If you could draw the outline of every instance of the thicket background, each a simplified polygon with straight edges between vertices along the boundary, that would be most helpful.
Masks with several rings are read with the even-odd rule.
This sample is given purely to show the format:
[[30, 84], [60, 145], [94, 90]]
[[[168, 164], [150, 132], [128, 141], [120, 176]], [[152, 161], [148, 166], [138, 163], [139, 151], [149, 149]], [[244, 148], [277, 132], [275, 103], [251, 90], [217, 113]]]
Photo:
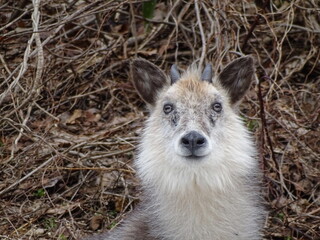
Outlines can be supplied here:
[[320, 141], [319, 137], [320, 91], [320, 4], [319, 0], [194, 1], [190, 0], [144, 1], [62, 0], [42, 1], [38, 0], [28, 1], [1, 0], [0, 6], [0, 239], [78, 239], [82, 236], [115, 226], [139, 201], [139, 185], [132, 162], [143, 123], [147, 115], [144, 104], [139, 98], [129, 80], [128, 67], [130, 59], [139, 56], [149, 60], [166, 70], [175, 62], [181, 70], [196, 60], [201, 63], [212, 62], [217, 73], [231, 60], [250, 53], [256, 59], [257, 81], [242, 104], [241, 113], [247, 126], [255, 137], [260, 155], [260, 161], [264, 174], [264, 197], [269, 213], [265, 226], [265, 239], [320, 239]]

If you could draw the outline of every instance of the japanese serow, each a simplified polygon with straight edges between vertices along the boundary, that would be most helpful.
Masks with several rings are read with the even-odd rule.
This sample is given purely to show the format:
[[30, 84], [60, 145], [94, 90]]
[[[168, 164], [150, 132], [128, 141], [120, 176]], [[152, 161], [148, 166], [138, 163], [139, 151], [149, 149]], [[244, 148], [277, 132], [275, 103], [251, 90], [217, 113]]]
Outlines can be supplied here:
[[207, 65], [202, 73], [197, 67], [193, 66], [180, 75], [176, 65], [172, 66], [169, 76], [152, 63], [142, 59], [134, 60], [131, 64], [131, 74], [134, 85], [142, 99], [147, 103], [150, 113], [144, 129], [137, 158], [135, 164], [141, 183], [143, 192], [141, 203], [121, 225], [108, 233], [91, 237], [92, 240], [248, 240], [261, 239], [261, 230], [263, 223], [263, 209], [260, 204], [259, 187], [259, 169], [254, 144], [238, 113], [237, 106], [249, 88], [254, 77], [254, 66], [252, 57], [246, 56], [235, 60], [226, 66], [218, 76], [214, 76], [211, 65]]

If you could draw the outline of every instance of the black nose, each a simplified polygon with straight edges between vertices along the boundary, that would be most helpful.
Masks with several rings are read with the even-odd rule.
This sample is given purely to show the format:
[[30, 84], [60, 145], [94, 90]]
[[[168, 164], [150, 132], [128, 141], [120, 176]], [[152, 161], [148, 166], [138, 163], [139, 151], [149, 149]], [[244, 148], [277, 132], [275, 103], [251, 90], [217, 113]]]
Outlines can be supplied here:
[[181, 138], [181, 143], [184, 147], [190, 151], [190, 155], [198, 156], [197, 151], [198, 150], [206, 145], [207, 142], [205, 137], [195, 131], [192, 131], [188, 133]]

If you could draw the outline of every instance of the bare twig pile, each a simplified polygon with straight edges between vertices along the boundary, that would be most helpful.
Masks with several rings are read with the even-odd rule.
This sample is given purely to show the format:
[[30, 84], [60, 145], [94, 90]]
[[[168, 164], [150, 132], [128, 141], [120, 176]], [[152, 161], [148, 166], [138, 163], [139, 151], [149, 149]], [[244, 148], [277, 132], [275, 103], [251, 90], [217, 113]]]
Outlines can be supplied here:
[[320, 2], [313, 0], [202, 1], [183, 0], [155, 1], [155, 8], [151, 8], [151, 18], [145, 19], [144, 1], [56, 1], [20, 1], [6, 0], [0, 4], [0, 158], [0, 239], [78, 239], [86, 234], [115, 226], [139, 199], [139, 190], [132, 166], [133, 155], [145, 116], [144, 105], [135, 92], [128, 76], [129, 60], [138, 56], [148, 59], [167, 70], [174, 62], [182, 69], [194, 61], [201, 65], [209, 61], [214, 63], [216, 73], [230, 60], [245, 54], [252, 54], [257, 60], [257, 83], [252, 89], [241, 110], [245, 122], [257, 140], [264, 177], [266, 206], [271, 211], [266, 222], [265, 239], [320, 239], [320, 140], [319, 136], [320, 104]]

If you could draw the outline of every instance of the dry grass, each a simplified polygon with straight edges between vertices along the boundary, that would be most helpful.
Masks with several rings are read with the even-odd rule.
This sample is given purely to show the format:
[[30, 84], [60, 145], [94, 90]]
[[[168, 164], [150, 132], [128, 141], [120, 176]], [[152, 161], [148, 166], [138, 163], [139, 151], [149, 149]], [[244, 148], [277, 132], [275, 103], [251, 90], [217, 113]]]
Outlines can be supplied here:
[[247, 1], [158, 1], [153, 20], [142, 19], [142, 1], [39, 1], [16, 1], [10, 0], [0, 3], [0, 60], [1, 64], [0, 101], [0, 239], [78, 239], [86, 234], [113, 227], [138, 202], [139, 190], [132, 166], [133, 154], [145, 116], [144, 105], [135, 92], [128, 78], [128, 61], [136, 56], [143, 57], [166, 69], [176, 62], [182, 69], [197, 59], [201, 64], [211, 60], [218, 72], [225, 63], [242, 54], [252, 54], [257, 60], [257, 76], [259, 80], [246, 99], [241, 110], [248, 127], [256, 137], [265, 178], [265, 197], [270, 213], [266, 222], [265, 239], [320, 239], [320, 233], [320, 176], [320, 133], [319, 129], [320, 111], [320, 50], [320, 2], [315, 0], [271, 1], [267, 0]]

